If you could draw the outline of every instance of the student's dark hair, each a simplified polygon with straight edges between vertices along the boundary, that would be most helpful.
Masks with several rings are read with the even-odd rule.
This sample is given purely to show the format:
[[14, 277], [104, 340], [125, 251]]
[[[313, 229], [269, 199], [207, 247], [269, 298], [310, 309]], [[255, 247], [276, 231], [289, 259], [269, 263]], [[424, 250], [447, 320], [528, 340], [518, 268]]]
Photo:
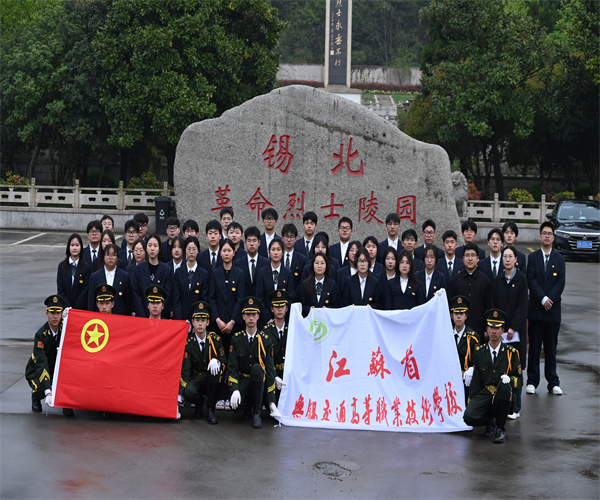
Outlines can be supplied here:
[[180, 234], [173, 238], [171, 243], [170, 250], [171, 255], [169, 256], [172, 260], [172, 251], [175, 244], [178, 241], [179, 245], [183, 252], [182, 258], [185, 262], [185, 240], [181, 234]]
[[384, 252], [383, 254], [382, 263], [385, 270], [385, 261], [387, 257], [390, 252], [394, 257], [396, 262], [396, 266], [397, 268], [398, 258], [398, 254], [397, 250], [393, 247], [389, 246]]
[[362, 247], [358, 249], [356, 254], [355, 255], [353, 264], [357, 269], [358, 260], [361, 255], [365, 257], [367, 260], [369, 264], [369, 269], [370, 267], [370, 257], [369, 253], [367, 249], [363, 247]]
[[327, 243], [328, 246], [329, 244], [329, 235], [324, 231], [320, 231], [315, 234], [315, 238], [318, 237], [324, 237]]
[[[423, 255], [423, 262], [429, 252], [433, 252], [433, 255], [435, 259], [435, 263], [436, 265], [439, 257], [438, 249], [436, 245], [430, 244], [432, 245], [428, 245], [424, 248]], [[435, 269], [435, 264], [434, 267]]]
[[303, 223], [307, 221], [311, 221], [316, 224], [318, 223], [318, 218], [315, 212], [309, 211], [310, 212], [306, 212], [303, 217]]
[[114, 234], [112, 230], [108, 229], [107, 229], [102, 232], [100, 241], [102, 244], [102, 240], [106, 234], [107, 235], [108, 235], [111, 241], [111, 243], [116, 244], [116, 242]]
[[234, 252], [235, 255], [235, 245], [233, 241], [229, 238], [222, 238], [219, 243], [219, 247], [221, 250], [226, 243]]
[[70, 273], [70, 265], [69, 261], [70, 253], [70, 248], [71, 242], [75, 239], [79, 241], [80, 247], [80, 252], [79, 256], [78, 269], [84, 270], [86, 266], [85, 260], [83, 257], [83, 252], [84, 248], [83, 243], [81, 236], [77, 233], [72, 233], [68, 239], [66, 247], [66, 258], [62, 262], [61, 266], [61, 270], [63, 274], [67, 274], [68, 270]]
[[140, 224], [134, 219], [129, 219], [131, 220], [127, 220], [124, 226], [124, 232], [126, 232], [131, 228], [132, 228], [137, 232], [139, 233], [140, 228]]
[[197, 222], [195, 220], [189, 219], [183, 224], [182, 231], [184, 234], [187, 230], [191, 230], [194, 231], [198, 234], [199, 234], [199, 226]]
[[[354, 241], [350, 241], [348, 245], [347, 252], [349, 253], [352, 248], [355, 247], [356, 247], [357, 250], [363, 247], [360, 241], [358, 240], [352, 240]], [[354, 265], [355, 264], [349, 260], [349, 264], [352, 268]]]
[[400, 224], [401, 221], [399, 216], [397, 213], [393, 212], [387, 215], [385, 221], [386, 225], [390, 222], [395, 222], [399, 224]]
[[199, 253], [200, 251], [200, 246], [198, 238], [194, 236], [189, 236], [185, 239], [183, 248], [184, 250], [184, 256], [186, 251], [189, 244], [194, 244], [197, 248]]
[[319, 233], [313, 238], [311, 248], [311, 257], [316, 253], [321, 252], [323, 252], [320, 250], [317, 252], [316, 248], [319, 243], [323, 243], [325, 245], [326, 249], [325, 254], [331, 259], [328, 242], [329, 244], [327, 237], [321, 233]]
[[278, 244], [280, 247], [282, 252], [284, 251], [284, 247], [283, 240], [280, 238], [273, 238], [269, 244], [268, 248], [270, 253], [272, 247], [274, 244]]
[[282, 228], [281, 233], [282, 231], [282, 235], [286, 235], [286, 234], [290, 233], [294, 234], [294, 236], [298, 237], [298, 231], [296, 227], [293, 223], [286, 223]]
[[234, 217], [234, 213], [232, 208], [228, 207], [225, 207], [221, 209], [219, 213], [219, 217], [222, 218], [225, 214], [229, 214], [232, 218], [233, 219]]
[[86, 233], [88, 233], [92, 230], [95, 229], [99, 231], [102, 231], [102, 225], [100, 221], [98, 220], [93, 220], [89, 222], [87, 226]]
[[303, 284], [307, 293], [307, 297], [310, 297], [315, 291], [315, 279], [314, 266], [316, 258], [320, 256], [324, 258], [326, 265], [325, 273], [324, 278], [324, 282], [329, 279], [331, 279], [331, 262], [328, 256], [322, 252], [318, 252], [313, 255], [311, 260], [309, 276], [305, 279]]
[[362, 244], [362, 247], [366, 247], [366, 246], [369, 242], [374, 243], [378, 248], [379, 244], [379, 243], [376, 237], [374, 236], [368, 236], [363, 240]]
[[270, 216], [277, 221], [278, 219], [278, 215], [277, 211], [274, 208], [268, 207], [261, 212], [261, 219], [263, 220], [269, 216]]
[[540, 234], [542, 233], [545, 228], [549, 228], [552, 232], [553, 234], [555, 233], [555, 229], [554, 226], [551, 222], [547, 221], [546, 221], [542, 223], [540, 227]]
[[145, 213], [141, 212], [134, 215], [134, 220], [140, 224], [146, 224], [146, 226], [149, 222], [149, 219], [147, 215]]
[[142, 238], [139, 238], [135, 240], [132, 247], [132, 249], [133, 251], [138, 243], [142, 245], [144, 252], [145, 257], [144, 260], [148, 260], [148, 257], [146, 239]]
[[500, 238], [503, 244], [504, 240], [504, 238], [502, 230], [499, 228], [492, 228], [488, 233], [487, 237], [487, 241], [489, 242], [494, 234], [497, 234]]
[[152, 233], [146, 240], [146, 247], [147, 259], [149, 259], [147, 248], [148, 242], [149, 244], [150, 239], [156, 239], [158, 243], [158, 245], [159, 251], [157, 256], [160, 262], [160, 258], [162, 253], [162, 243], [161, 239], [159, 235], [155, 233]]
[[104, 215], [101, 219], [101, 223], [105, 220], [110, 220], [114, 229], [114, 219], [109, 215]]
[[402, 250], [398, 255], [395, 280], [398, 283], [401, 277], [399, 267], [401, 262], [404, 257], [407, 257], [410, 267], [408, 275], [408, 279], [409, 283], [414, 287], [416, 283], [419, 287], [420, 285], [415, 278], [414, 261], [412, 254], [407, 250]]
[[236, 221], [232, 221], [229, 225], [227, 229], [227, 232], [237, 229], [241, 231], [240, 232], [243, 236], [244, 231], [243, 227], [240, 223]]
[[348, 223], [351, 229], [353, 229], [353, 224], [351, 219], [347, 217], [342, 217], [338, 222], [338, 230], [342, 224], [343, 223]]
[[463, 248], [463, 256], [469, 250], [474, 250], [478, 256], [479, 254], [479, 249], [478, 245], [472, 242], [465, 244]]
[[451, 238], [455, 240], [456, 242], [458, 239], [458, 237], [456, 232], [452, 230], [447, 230], [443, 233], [442, 238], [443, 243], [444, 241], [445, 243], [446, 239]]
[[244, 239], [248, 239], [249, 237], [253, 237], [253, 236], [259, 239], [260, 239], [260, 231], [258, 227], [254, 226], [249, 226], [244, 232]]
[[[110, 249], [112, 249], [117, 257], [117, 263], [118, 265], [119, 257], [119, 253], [121, 249], [120, 249], [118, 245], [112, 243], [107, 245], [102, 253], [102, 261], [103, 259], [102, 266], [98, 268], [101, 269], [104, 265], [104, 258]], [[97, 260], [100, 261], [100, 259]]]
[[515, 233], [515, 237], [518, 237], [519, 232], [518, 227], [516, 223], [511, 221], [507, 221], [502, 227], [502, 233], [504, 233], [509, 229], [510, 229]]
[[477, 233], [477, 225], [474, 221], [470, 220], [467, 220], [462, 223], [461, 228], [461, 232], [465, 232], [466, 230], [470, 229]]
[[504, 247], [503, 252], [507, 250], [511, 250], [512, 251], [515, 258], [516, 260], [518, 257], [518, 256], [516, 248], [512, 245], [508, 245]]
[[168, 217], [166, 221], [166, 226], [176, 226], [179, 228], [181, 227], [179, 219], [176, 217]]
[[222, 226], [221, 224], [218, 220], [214, 219], [206, 223], [205, 230], [205, 234], [208, 234], [209, 230], [217, 230], [221, 235], [222, 231]]
[[436, 230], [436, 225], [434, 221], [430, 219], [428, 219], [422, 223], [422, 229], [423, 233], [427, 227], [430, 226], [432, 227], [435, 232]]
[[[116, 244], [116, 240], [112, 231], [107, 229], [103, 231], [101, 235], [97, 263], [97, 269], [99, 270], [104, 267], [104, 259], [105, 249], [102, 248], [102, 241], [105, 235], [108, 235], [111, 241], [111, 244]], [[107, 246], [106, 248], [108, 248], [108, 244]]]
[[402, 240], [403, 241], [409, 237], [410, 236], [412, 236], [415, 240], [416, 243], [418, 241], [418, 237], [416, 232], [414, 229], [410, 228], [406, 230], [402, 233], [401, 241]]

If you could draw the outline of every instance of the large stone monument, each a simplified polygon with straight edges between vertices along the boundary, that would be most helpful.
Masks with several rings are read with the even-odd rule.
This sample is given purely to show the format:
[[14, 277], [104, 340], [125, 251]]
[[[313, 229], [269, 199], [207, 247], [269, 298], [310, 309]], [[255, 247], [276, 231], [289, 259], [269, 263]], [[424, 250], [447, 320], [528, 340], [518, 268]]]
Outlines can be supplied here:
[[302, 214], [312, 210], [319, 216], [318, 229], [327, 231], [335, 243], [338, 220], [342, 215], [353, 219], [355, 236], [360, 239], [372, 234], [380, 240], [386, 237], [385, 220], [387, 213], [397, 212], [401, 219], [401, 231], [414, 227], [420, 238], [422, 221], [430, 218], [437, 222], [438, 236], [446, 229], [459, 230], [448, 156], [441, 147], [417, 141], [362, 106], [330, 93], [304, 86], [289, 86], [258, 97], [224, 113], [221, 117], [192, 124], [184, 131], [178, 144], [175, 165], [175, 189], [180, 219], [194, 218], [203, 227], [207, 220], [218, 217], [219, 210], [226, 206], [233, 208], [236, 220], [244, 226], [255, 225], [262, 229], [260, 213], [265, 207], [273, 207], [279, 212], [278, 233], [285, 222], [294, 222], [302, 236]]

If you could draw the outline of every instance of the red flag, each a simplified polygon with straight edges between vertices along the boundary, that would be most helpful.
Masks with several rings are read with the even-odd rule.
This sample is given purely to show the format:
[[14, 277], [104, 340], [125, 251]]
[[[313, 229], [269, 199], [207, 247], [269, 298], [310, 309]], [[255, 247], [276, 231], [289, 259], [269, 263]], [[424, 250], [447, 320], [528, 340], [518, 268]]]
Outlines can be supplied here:
[[167, 418], [177, 418], [177, 400], [183, 355], [189, 325], [185, 321], [155, 320], [118, 315], [103, 314], [72, 309], [65, 322], [53, 380], [54, 406], [66, 408], [134, 414]]

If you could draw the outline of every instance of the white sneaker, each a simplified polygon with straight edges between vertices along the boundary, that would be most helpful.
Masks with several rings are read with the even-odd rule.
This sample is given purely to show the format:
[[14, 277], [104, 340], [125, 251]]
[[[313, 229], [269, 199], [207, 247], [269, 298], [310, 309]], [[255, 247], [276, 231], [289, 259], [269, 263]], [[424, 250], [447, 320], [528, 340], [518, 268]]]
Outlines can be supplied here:
[[561, 388], [559, 387], [561, 386], [554, 386], [552, 390], [552, 394], [557, 395], [562, 395], [563, 393]]
[[216, 409], [219, 410], [224, 410], [225, 408], [225, 401], [223, 400], [219, 400], [216, 404]]
[[536, 388], [532, 384], [528, 384], [526, 388], [526, 393], [529, 394], [535, 394]]
[[230, 406], [230, 402], [231, 401], [227, 400], [225, 402], [225, 410], [231, 410]]
[[520, 417], [520, 413], [518, 412], [514, 412], [516, 413], [510, 414], [507, 417], [508, 419], [515, 420]]

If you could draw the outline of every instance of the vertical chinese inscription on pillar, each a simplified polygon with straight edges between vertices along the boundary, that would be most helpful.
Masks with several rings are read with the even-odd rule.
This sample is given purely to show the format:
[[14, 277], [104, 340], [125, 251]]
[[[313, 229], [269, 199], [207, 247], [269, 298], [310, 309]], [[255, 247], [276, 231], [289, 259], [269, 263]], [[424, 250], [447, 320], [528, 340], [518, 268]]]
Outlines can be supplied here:
[[351, 85], [347, 80], [348, 48], [348, 22], [349, 0], [329, 0], [330, 4], [330, 16], [328, 22], [329, 38], [329, 70], [328, 85]]

